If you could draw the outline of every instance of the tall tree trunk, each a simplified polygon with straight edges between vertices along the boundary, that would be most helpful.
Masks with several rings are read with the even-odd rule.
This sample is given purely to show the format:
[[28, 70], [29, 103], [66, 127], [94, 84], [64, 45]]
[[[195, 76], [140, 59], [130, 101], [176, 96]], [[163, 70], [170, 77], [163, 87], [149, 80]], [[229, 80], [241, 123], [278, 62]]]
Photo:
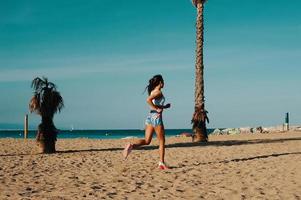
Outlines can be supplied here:
[[57, 131], [53, 123], [53, 121], [51, 117], [42, 117], [42, 122], [39, 126], [38, 129], [37, 142], [40, 148], [40, 153], [55, 153], [56, 151], [55, 145], [56, 143], [57, 135]]
[[200, 0], [198, 0], [198, 2], [196, 6], [197, 8], [196, 37], [196, 52], [195, 75], [195, 108], [192, 120], [194, 136], [194, 142], [201, 142], [208, 141], [208, 138], [206, 126], [206, 121], [210, 122], [209, 121], [207, 117], [207, 111], [205, 110], [204, 89], [204, 75], [203, 52], [203, 41], [204, 41], [203, 37], [204, 33], [203, 16], [204, 1]]
[[54, 140], [39, 140], [41, 141], [37, 141], [38, 145], [40, 149], [40, 153], [49, 154], [54, 153], [56, 152], [55, 145], [56, 141]]

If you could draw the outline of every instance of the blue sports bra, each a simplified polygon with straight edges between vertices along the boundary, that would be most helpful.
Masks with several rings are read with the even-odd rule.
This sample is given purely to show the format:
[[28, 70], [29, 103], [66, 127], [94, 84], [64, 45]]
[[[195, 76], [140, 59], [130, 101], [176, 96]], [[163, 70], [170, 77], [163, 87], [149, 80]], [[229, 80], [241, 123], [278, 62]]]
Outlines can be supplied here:
[[165, 101], [165, 97], [162, 95], [160, 98], [154, 99], [152, 101], [154, 105], [159, 106], [164, 106]]

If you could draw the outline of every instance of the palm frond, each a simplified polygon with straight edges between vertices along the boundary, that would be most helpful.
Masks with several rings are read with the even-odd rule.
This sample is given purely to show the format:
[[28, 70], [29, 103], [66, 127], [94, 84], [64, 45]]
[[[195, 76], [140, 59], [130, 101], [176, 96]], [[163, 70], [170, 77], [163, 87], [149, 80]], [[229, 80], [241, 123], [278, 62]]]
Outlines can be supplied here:
[[52, 118], [55, 113], [60, 112], [64, 105], [63, 99], [59, 92], [56, 89], [56, 85], [53, 83], [48, 81], [47, 77], [42, 77], [42, 79], [38, 77], [32, 81], [31, 87], [34, 89], [34, 96], [31, 100], [29, 104], [29, 108], [31, 112], [35, 112], [43, 116], [48, 116]]
[[48, 78], [44, 76], [42, 78], [46, 86], [48, 85]]
[[48, 78], [43, 76], [42, 78], [44, 82], [44, 87], [48, 88], [52, 88], [56, 89], [56, 85], [53, 83], [49, 81], [48, 82]]
[[35, 113], [40, 114], [40, 100], [39, 95], [35, 94], [37, 95], [34, 95], [31, 99], [29, 103], [29, 109], [31, 113], [33, 112], [37, 112]]
[[35, 91], [40, 91], [43, 87], [45, 83], [41, 78], [37, 77], [32, 81], [31, 86]]
[[51, 93], [51, 102], [54, 113], [58, 112], [62, 111], [61, 110], [64, 106], [63, 98], [62, 97], [58, 91], [54, 91], [52, 92]]
[[48, 82], [48, 87], [56, 90], [56, 85], [54, 83], [50, 82]]

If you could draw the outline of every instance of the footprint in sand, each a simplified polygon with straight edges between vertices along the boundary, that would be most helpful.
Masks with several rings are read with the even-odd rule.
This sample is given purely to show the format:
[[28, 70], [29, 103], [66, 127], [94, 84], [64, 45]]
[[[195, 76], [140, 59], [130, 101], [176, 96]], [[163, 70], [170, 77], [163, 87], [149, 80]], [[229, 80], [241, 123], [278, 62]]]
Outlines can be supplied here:
[[96, 185], [89, 187], [94, 190], [98, 190], [102, 189], [102, 186]]

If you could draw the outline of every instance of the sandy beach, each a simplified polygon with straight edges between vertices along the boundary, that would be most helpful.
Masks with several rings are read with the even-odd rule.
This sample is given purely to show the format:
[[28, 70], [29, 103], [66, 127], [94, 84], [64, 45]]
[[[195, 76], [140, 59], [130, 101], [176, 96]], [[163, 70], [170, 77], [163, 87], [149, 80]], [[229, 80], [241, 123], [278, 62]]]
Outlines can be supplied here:
[[112, 199], [246, 199], [301, 199], [301, 132], [288, 132], [286, 133], [250, 134], [210, 136], [209, 144], [196, 145], [190, 143], [191, 138], [181, 137], [167, 138], [166, 160], [172, 169], [162, 171], [157, 169], [158, 155], [157, 139], [153, 141], [150, 146], [133, 151], [125, 162], [122, 157], [122, 149], [130, 140], [108, 140], [70, 139], [58, 140], [57, 145], [58, 153], [50, 155], [37, 154], [37, 151], [34, 140], [12, 139], [0, 139], [0, 199]]

